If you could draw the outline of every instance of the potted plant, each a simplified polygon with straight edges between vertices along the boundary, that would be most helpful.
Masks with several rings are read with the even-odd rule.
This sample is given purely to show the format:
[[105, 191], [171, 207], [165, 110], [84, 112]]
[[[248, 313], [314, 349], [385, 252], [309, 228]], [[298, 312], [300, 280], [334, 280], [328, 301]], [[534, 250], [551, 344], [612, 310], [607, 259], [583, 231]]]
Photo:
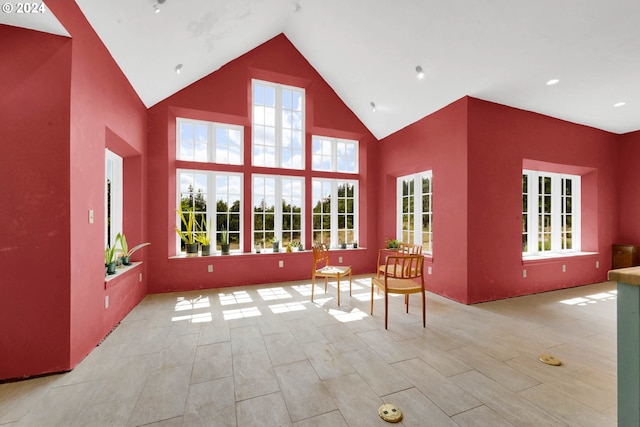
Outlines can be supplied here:
[[121, 258], [123, 265], [131, 265], [130, 258], [133, 253], [145, 246], [150, 245], [149, 241], [137, 245], [129, 250], [126, 237], [123, 233], [119, 233], [116, 237], [116, 242], [119, 242], [123, 254]]
[[182, 227], [175, 227], [176, 231], [184, 243], [185, 243], [187, 255], [189, 257], [198, 256], [198, 244], [195, 239], [195, 215], [192, 209], [188, 209], [186, 217], [181, 210], [176, 210], [180, 217], [185, 230], [182, 230]]
[[116, 247], [115, 243], [111, 247], [107, 246], [105, 250], [105, 260], [106, 274], [111, 275], [116, 273]]
[[230, 251], [230, 248], [228, 230], [224, 227], [221, 231], [221, 249], [222, 255], [229, 255]]
[[196, 237], [196, 241], [200, 243], [201, 247], [201, 256], [209, 256], [211, 253], [210, 249], [211, 247], [211, 220], [210, 218], [208, 225], [203, 215], [200, 227], [201, 234], [200, 232]]
[[340, 245], [340, 249], [347, 249], [347, 244], [346, 242], [342, 242]]
[[386, 241], [386, 245], [387, 249], [396, 249], [399, 247], [399, 243], [398, 240], [394, 239], [387, 239]]
[[354, 241], [353, 243], [353, 247], [354, 249], [358, 248], [358, 244], [357, 241]]
[[279, 242], [278, 238], [274, 236], [271, 240], [273, 252], [279, 252]]

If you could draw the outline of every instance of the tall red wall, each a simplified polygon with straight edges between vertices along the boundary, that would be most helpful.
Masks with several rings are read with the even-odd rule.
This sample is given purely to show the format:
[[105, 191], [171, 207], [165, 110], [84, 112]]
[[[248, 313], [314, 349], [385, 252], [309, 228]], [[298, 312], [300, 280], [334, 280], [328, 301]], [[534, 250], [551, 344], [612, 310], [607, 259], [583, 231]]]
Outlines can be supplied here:
[[619, 244], [629, 244], [640, 245], [640, 222], [639, 218], [640, 206], [640, 190], [637, 161], [640, 159], [640, 131], [630, 133], [619, 136], [620, 146], [618, 161], [618, 173], [617, 178], [618, 186], [619, 210], [620, 214], [619, 219], [619, 226], [620, 230], [618, 238], [614, 243]]
[[71, 44], [69, 39], [24, 29], [0, 25], [0, 140], [0, 169], [4, 175], [0, 182], [0, 287], [0, 378], [13, 378], [36, 373], [65, 370], [69, 368], [68, 352], [70, 340], [69, 295], [70, 266], [69, 181], [69, 143]]
[[[175, 225], [176, 190], [175, 176], [176, 162], [176, 141], [175, 120], [177, 116], [231, 123], [244, 126], [245, 150], [245, 165], [241, 171], [252, 173], [265, 173], [265, 168], [251, 167], [251, 79], [255, 78], [306, 88], [306, 160], [308, 168], [300, 173], [307, 181], [305, 192], [308, 207], [311, 200], [311, 176], [333, 177], [337, 174], [318, 173], [314, 174], [310, 171], [311, 134], [320, 133], [330, 136], [358, 139], [360, 143], [360, 176], [359, 199], [360, 217], [359, 244], [364, 249], [336, 252], [335, 257], [343, 256], [343, 264], [351, 264], [356, 274], [375, 270], [375, 249], [366, 249], [369, 244], [376, 244], [376, 212], [368, 209], [371, 199], [375, 198], [376, 190], [369, 185], [372, 147], [377, 141], [304, 58], [298, 52], [284, 35], [279, 35], [149, 109], [150, 124], [149, 143], [149, 193], [154, 195], [149, 201], [149, 233], [152, 244], [150, 248], [150, 291], [155, 292], [284, 281], [309, 278], [312, 261], [311, 252], [287, 254], [238, 255], [203, 257], [192, 259], [174, 258], [176, 242]], [[244, 194], [244, 247], [251, 248], [251, 210], [250, 175], [245, 175]], [[305, 222], [306, 248], [311, 246], [311, 225], [308, 217]], [[278, 260], [284, 260], [284, 267], [279, 269]], [[208, 273], [207, 267], [213, 265], [213, 273]]]
[[[147, 110], [76, 4], [65, 0], [48, 0], [47, 5], [72, 36], [71, 129], [69, 138], [70, 154], [70, 227], [71, 244], [69, 259], [71, 263], [70, 294], [71, 343], [69, 361], [73, 367], [92, 350], [95, 346], [146, 294], [145, 282], [139, 284], [137, 271], [132, 273], [136, 280], [119, 279], [127, 283], [111, 283], [109, 288], [105, 290], [104, 273], [104, 223], [105, 219], [104, 198], [104, 149], [108, 147], [124, 158], [125, 177], [124, 188], [124, 231], [131, 246], [145, 240], [144, 218], [146, 205], [144, 201], [146, 168], [144, 160], [146, 148]], [[89, 209], [94, 211], [94, 224], [88, 222]], [[110, 296], [109, 308], [105, 308], [105, 296]], [[146, 279], [145, 265], [140, 269]], [[128, 287], [124, 291], [118, 287]]]
[[[481, 100], [469, 98], [469, 179], [468, 198], [469, 202], [468, 277], [468, 303], [504, 298], [603, 281], [611, 265], [611, 245], [616, 237], [618, 212], [616, 190], [617, 150], [617, 136], [607, 132], [545, 116]], [[569, 166], [564, 172], [582, 174], [582, 250], [598, 253], [594, 255], [558, 258], [544, 261], [521, 261], [521, 207], [521, 176], [524, 160], [531, 160]]]
[[383, 247], [386, 238], [394, 238], [396, 233], [396, 177], [432, 169], [433, 183], [433, 255], [425, 258], [425, 271], [431, 266], [431, 273], [426, 276], [426, 289], [459, 301], [466, 301], [467, 271], [465, 267], [468, 262], [466, 249], [468, 208], [467, 203], [467, 118], [468, 98], [463, 98], [383, 139], [379, 146], [377, 182], [379, 190], [375, 205], [380, 214], [379, 237], [374, 247]]

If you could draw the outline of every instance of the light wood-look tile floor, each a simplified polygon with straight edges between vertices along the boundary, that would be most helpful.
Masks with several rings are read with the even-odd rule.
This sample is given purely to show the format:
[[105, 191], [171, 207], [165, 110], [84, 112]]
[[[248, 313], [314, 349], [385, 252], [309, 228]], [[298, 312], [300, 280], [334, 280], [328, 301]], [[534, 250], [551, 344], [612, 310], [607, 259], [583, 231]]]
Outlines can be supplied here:
[[[427, 328], [422, 328], [418, 295], [411, 296], [410, 314], [404, 312], [403, 296], [391, 297], [389, 327], [385, 332], [383, 300], [376, 295], [374, 317], [369, 316], [370, 276], [356, 276], [352, 298], [344, 285], [341, 306], [336, 305], [336, 289], [332, 285], [326, 295], [319, 286], [314, 303], [310, 302], [310, 281], [147, 296], [73, 372], [0, 385], [0, 425], [5, 426], [367, 426], [388, 426], [377, 414], [378, 406], [391, 402], [403, 410], [405, 426], [616, 426], [616, 284], [611, 282], [468, 306], [431, 294], [427, 294]], [[563, 366], [548, 366], [537, 359], [543, 352], [561, 359]]]

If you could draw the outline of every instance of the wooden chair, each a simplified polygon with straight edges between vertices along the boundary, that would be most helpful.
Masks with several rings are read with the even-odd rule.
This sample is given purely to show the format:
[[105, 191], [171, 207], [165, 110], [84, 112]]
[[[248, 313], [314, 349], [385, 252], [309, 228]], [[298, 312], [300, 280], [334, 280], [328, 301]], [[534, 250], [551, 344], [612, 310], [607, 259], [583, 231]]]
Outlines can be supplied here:
[[379, 278], [381, 274], [395, 274], [391, 271], [386, 271], [386, 267], [384, 261], [384, 253], [390, 253], [400, 255], [407, 255], [422, 254], [422, 245], [412, 244], [403, 242], [399, 244], [397, 250], [384, 248], [379, 250], [377, 264], [378, 267], [377, 272], [377, 277]]
[[337, 302], [340, 306], [340, 278], [347, 275], [349, 276], [350, 295], [351, 297], [352, 285], [352, 273], [351, 266], [334, 266], [330, 264], [329, 250], [325, 244], [321, 244], [313, 247], [313, 251], [314, 259], [312, 277], [312, 287], [311, 300], [313, 303], [314, 296], [315, 280], [316, 276], [324, 277], [325, 283], [325, 294], [327, 291], [327, 283], [329, 277], [335, 277], [337, 280]]
[[423, 327], [426, 327], [426, 296], [424, 286], [424, 278], [423, 274], [424, 258], [423, 254], [415, 254], [413, 255], [396, 255], [388, 256], [385, 263], [385, 272], [389, 272], [392, 274], [385, 274], [381, 277], [373, 277], [371, 288], [371, 315], [373, 315], [374, 293], [374, 287], [384, 292], [385, 314], [385, 329], [387, 329], [388, 321], [388, 294], [401, 294], [405, 295], [406, 312], [408, 313], [409, 303], [409, 295], [413, 293], [422, 293], [422, 307]]

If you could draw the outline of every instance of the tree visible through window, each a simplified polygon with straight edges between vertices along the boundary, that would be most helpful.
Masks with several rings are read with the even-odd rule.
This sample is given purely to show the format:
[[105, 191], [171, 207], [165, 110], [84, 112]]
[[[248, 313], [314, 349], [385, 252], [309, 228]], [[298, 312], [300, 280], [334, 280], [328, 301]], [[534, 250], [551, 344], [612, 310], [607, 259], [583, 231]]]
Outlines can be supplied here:
[[357, 182], [349, 180], [324, 179], [314, 178], [312, 182], [312, 230], [314, 243], [323, 243], [331, 247], [336, 247], [341, 243], [350, 244], [357, 242]]
[[398, 178], [397, 183], [398, 213], [397, 238], [404, 242], [422, 245], [423, 251], [428, 252], [432, 252], [433, 239], [432, 182], [432, 176], [431, 171], [422, 172]]

